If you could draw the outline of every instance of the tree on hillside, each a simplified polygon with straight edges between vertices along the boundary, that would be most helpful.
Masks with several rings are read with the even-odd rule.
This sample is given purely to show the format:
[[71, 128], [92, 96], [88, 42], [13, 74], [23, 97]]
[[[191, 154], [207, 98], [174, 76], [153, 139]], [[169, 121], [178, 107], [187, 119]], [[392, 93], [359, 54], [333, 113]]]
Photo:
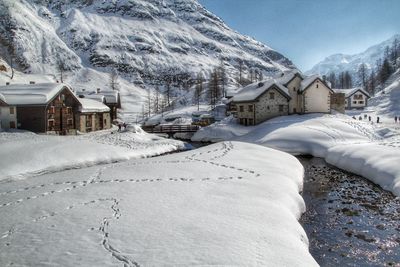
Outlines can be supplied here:
[[351, 88], [353, 87], [352, 80], [352, 78], [349, 72], [347, 70], [344, 75], [345, 84], [344, 85], [346, 89]]
[[194, 100], [197, 105], [197, 109], [199, 112], [199, 108], [201, 97], [201, 96], [203, 93], [203, 84], [204, 80], [202, 75], [200, 72], [197, 76], [196, 80], [196, 84], [194, 96]]
[[367, 90], [371, 96], [375, 95], [376, 78], [376, 76], [374, 70], [372, 70], [369, 76], [368, 81], [368, 85]]
[[113, 68], [110, 73], [109, 75], [110, 85], [111, 90], [114, 90], [119, 91], [120, 88], [118, 80], [119, 75], [118, 74], [118, 70], [117, 72], [116, 68]]
[[382, 86], [385, 83], [392, 73], [392, 67], [387, 58], [385, 58], [380, 69], [378, 74], [379, 78], [379, 81]]
[[155, 92], [153, 98], [153, 111], [156, 115], [157, 114], [160, 112], [160, 90], [158, 86], [155, 87]]
[[363, 63], [361, 64], [360, 65], [358, 69], [358, 75], [361, 82], [363, 90], [364, 89], [366, 89], [367, 83], [367, 65]]
[[221, 58], [220, 64], [218, 70], [219, 73], [218, 73], [220, 81], [221, 87], [222, 92], [224, 97], [226, 96], [226, 70], [224, 61]]
[[210, 77], [208, 87], [208, 93], [209, 103], [212, 108], [215, 108], [216, 105], [221, 96], [220, 84], [219, 83], [218, 71], [215, 68], [210, 75]]
[[337, 88], [337, 85], [336, 76], [334, 72], [330, 72], [327, 78], [327, 79], [331, 84], [331, 88]]
[[64, 81], [64, 74], [67, 68], [65, 63], [63, 59], [59, 58], [56, 63], [56, 68], [60, 78], [60, 82], [63, 83]]
[[243, 73], [244, 65], [242, 60], [240, 59], [238, 60], [239, 66], [238, 65], [239, 71], [239, 76], [237, 80], [237, 81], [239, 84], [240, 85], [244, 84], [243, 83]]

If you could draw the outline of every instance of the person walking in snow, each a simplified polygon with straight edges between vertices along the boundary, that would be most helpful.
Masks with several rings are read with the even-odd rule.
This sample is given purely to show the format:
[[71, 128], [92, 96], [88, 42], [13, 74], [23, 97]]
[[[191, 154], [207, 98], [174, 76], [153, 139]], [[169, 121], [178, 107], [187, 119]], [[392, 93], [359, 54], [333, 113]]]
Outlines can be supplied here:
[[119, 122], [118, 127], [118, 132], [121, 132], [121, 124]]
[[380, 117], [377, 117], [377, 123], [379, 123], [380, 119]]
[[362, 120], [362, 118], [363, 117], [359, 116], [359, 120]]
[[397, 123], [398, 118], [399, 117], [395, 116], [395, 123]]
[[367, 119], [367, 114], [364, 114], [364, 119]]
[[372, 119], [371, 116], [368, 116], [369, 121], [370, 123]]

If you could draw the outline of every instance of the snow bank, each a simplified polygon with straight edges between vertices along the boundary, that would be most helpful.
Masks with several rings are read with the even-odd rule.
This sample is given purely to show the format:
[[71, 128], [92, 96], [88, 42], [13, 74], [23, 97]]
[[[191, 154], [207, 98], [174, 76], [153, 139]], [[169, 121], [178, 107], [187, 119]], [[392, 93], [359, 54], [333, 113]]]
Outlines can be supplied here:
[[296, 155], [301, 154], [307, 154], [324, 158], [327, 162], [340, 168], [363, 176], [378, 184], [384, 188], [400, 196], [400, 165], [395, 162], [400, 162], [400, 135], [388, 134], [391, 130], [387, 127], [356, 120], [344, 115], [333, 115], [312, 114], [308, 115], [295, 115], [276, 118], [253, 127], [246, 127], [248, 132], [231, 119], [226, 125], [215, 124], [201, 130], [193, 136], [192, 141], [236, 140], [263, 145]]
[[37, 176], [33, 179], [11, 181], [2, 185], [0, 207], [0, 232], [5, 233], [0, 239], [0, 266], [6, 266], [10, 264], [35, 266], [43, 264], [69, 266], [236, 266], [318, 266], [308, 251], [308, 238], [297, 220], [305, 209], [305, 205], [299, 193], [302, 188], [303, 167], [293, 156], [265, 147], [239, 142], [223, 142], [187, 152], [155, 158], [132, 160], [125, 162]]
[[0, 176], [0, 180], [18, 176], [24, 176], [49, 172], [53, 172], [69, 168], [75, 168], [119, 161], [127, 160], [133, 158], [147, 157], [184, 149], [184, 144], [179, 141], [165, 139], [139, 131], [135, 127], [131, 127], [132, 131], [128, 131], [120, 133], [109, 130], [92, 133], [80, 136], [68, 136], [64, 137], [56, 136], [37, 135], [29, 132], [14, 132], [16, 133], [4, 132], [0, 133], [0, 167], [1, 171]]

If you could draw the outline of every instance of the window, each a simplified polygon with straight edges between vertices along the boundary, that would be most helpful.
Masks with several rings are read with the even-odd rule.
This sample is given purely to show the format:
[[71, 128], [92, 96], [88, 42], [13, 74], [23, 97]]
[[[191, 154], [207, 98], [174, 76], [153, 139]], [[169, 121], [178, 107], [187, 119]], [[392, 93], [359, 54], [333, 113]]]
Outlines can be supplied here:
[[269, 95], [270, 96], [269, 99], [275, 99], [275, 93], [274, 92], [270, 92]]
[[267, 110], [270, 110], [270, 108], [271, 107], [267, 106]]
[[279, 105], [279, 112], [283, 112], [284, 110], [284, 105]]
[[357, 101], [353, 101], [353, 104], [357, 104]]
[[67, 119], [67, 125], [69, 126], [73, 126], [73, 119]]
[[241, 122], [239, 123], [243, 125], [244, 123], [244, 119], [242, 118], [241, 117], [239, 121]]
[[13, 128], [17, 128], [16, 127], [15, 121], [10, 121], [10, 128], [15, 129]]
[[87, 115], [86, 118], [86, 127], [90, 127], [88, 128], [92, 127], [92, 115]]
[[248, 112], [253, 112], [253, 105], [249, 105], [248, 108]]
[[50, 106], [48, 110], [48, 113], [51, 114], [55, 114], [55, 107], [54, 106]]
[[54, 119], [49, 119], [48, 122], [48, 126], [49, 130], [53, 130], [55, 122]]
[[364, 101], [358, 101], [359, 104], [364, 104]]
[[67, 107], [66, 112], [68, 114], [72, 114], [72, 107]]
[[240, 105], [242, 106], [239, 106], [239, 110], [240, 112], [244, 112], [244, 106]]
[[363, 99], [363, 95], [361, 94], [355, 94], [353, 98], [356, 100], [362, 100]]
[[319, 84], [317, 82], [316, 87], [317, 88], [319, 88]]
[[14, 107], [10, 107], [10, 113], [12, 116], [15, 112]]
[[296, 92], [296, 87], [293, 87], [293, 91]]

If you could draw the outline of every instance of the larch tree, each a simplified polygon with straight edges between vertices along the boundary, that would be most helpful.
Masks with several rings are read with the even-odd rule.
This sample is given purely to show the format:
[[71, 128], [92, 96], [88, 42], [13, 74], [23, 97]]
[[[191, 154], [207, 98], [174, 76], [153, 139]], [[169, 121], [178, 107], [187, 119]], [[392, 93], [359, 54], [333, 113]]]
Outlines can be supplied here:
[[204, 79], [201, 73], [200, 72], [197, 76], [196, 81], [195, 92], [194, 96], [194, 100], [197, 106], [197, 110], [199, 111], [199, 107], [201, 99], [201, 97], [203, 93], [203, 85]]

